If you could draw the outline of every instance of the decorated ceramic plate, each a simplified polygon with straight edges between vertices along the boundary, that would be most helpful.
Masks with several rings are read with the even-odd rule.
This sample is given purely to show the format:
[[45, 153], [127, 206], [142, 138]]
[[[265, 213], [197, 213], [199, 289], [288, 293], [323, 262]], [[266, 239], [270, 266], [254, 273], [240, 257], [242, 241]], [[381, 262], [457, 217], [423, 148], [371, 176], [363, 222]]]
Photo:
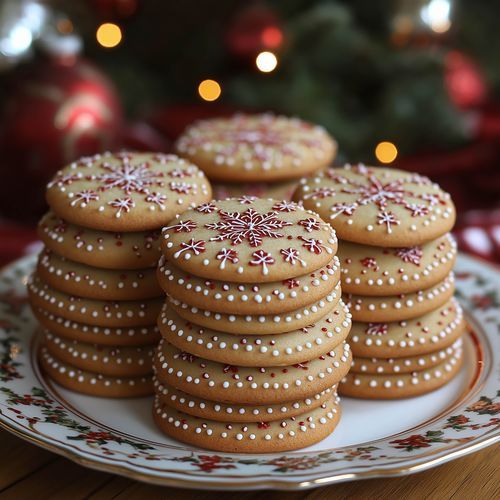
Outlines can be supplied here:
[[490, 266], [462, 255], [457, 264], [457, 294], [465, 309], [469, 326], [465, 341], [466, 360], [460, 374], [448, 385], [430, 394], [401, 401], [368, 401], [343, 398], [343, 417], [335, 433], [315, 446], [295, 452], [260, 455], [216, 453], [193, 448], [166, 438], [152, 425], [151, 398], [112, 401], [74, 394], [50, 383], [39, 370], [36, 360], [37, 342], [33, 335], [36, 325], [27, 303], [25, 288], [27, 277], [34, 264], [34, 258], [21, 259], [0, 273], [0, 424], [20, 437], [87, 466], [158, 484], [207, 489], [256, 489], [260, 488], [293, 489], [306, 488], [355, 479], [408, 474], [432, 467], [492, 444], [500, 439], [500, 273]]

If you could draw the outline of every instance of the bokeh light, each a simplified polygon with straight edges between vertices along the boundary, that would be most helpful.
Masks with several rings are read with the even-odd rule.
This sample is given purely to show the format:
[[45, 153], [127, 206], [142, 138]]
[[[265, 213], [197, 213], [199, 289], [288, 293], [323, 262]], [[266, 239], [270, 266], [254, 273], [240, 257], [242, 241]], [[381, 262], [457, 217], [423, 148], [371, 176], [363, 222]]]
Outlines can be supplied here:
[[259, 53], [256, 59], [256, 65], [259, 70], [266, 73], [271, 72], [277, 67], [278, 63], [278, 59], [274, 53], [267, 51]]
[[397, 147], [392, 142], [384, 141], [376, 145], [375, 151], [375, 155], [378, 161], [382, 163], [387, 164], [392, 163], [396, 158], [398, 154]]
[[119, 26], [113, 23], [102, 23], [98, 28], [96, 34], [96, 39], [100, 45], [106, 48], [110, 48], [115, 47], [121, 42], [122, 38], [122, 34], [121, 30]]
[[220, 85], [217, 81], [209, 79], [201, 81], [198, 87], [198, 92], [201, 98], [206, 101], [213, 101], [217, 100], [220, 96], [222, 91]]
[[269, 26], [263, 30], [261, 36], [261, 40], [264, 46], [273, 49], [278, 47], [282, 44], [283, 40], [283, 34], [281, 30], [277, 27], [273, 26]]

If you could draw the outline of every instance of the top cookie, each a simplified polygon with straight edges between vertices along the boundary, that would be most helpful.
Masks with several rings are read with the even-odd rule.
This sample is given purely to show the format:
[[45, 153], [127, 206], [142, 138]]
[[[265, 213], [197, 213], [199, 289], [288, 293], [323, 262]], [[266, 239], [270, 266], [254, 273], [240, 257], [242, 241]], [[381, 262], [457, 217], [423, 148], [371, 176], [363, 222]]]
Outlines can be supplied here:
[[322, 221], [315, 213], [308, 211], [294, 203], [260, 199], [245, 196], [240, 198], [206, 203], [186, 212], [163, 228], [162, 249], [168, 260], [184, 271], [206, 278], [236, 282], [258, 283], [283, 280], [306, 274], [327, 264], [337, 252], [337, 239], [330, 225]]
[[347, 165], [343, 168], [334, 168], [326, 170], [313, 178], [302, 180], [294, 195], [296, 201], [301, 200], [306, 208], [316, 211], [326, 221], [330, 222], [337, 232], [339, 238], [361, 244], [389, 247], [407, 247], [421, 244], [439, 237], [452, 229], [455, 219], [455, 208], [448, 193], [443, 191], [426, 177], [396, 169], [366, 166], [360, 164], [355, 166]]
[[141, 231], [159, 228], [175, 216], [190, 207], [209, 200], [211, 196], [210, 185], [203, 173], [195, 166], [173, 155], [122, 152], [114, 154], [109, 153], [82, 158], [59, 171], [47, 187], [47, 202], [55, 213], [71, 223], [95, 229], [111, 231]]
[[275, 115], [269, 113], [253, 115], [238, 114], [230, 118], [222, 118], [200, 121], [189, 127], [179, 139], [176, 146], [178, 152], [200, 166], [210, 179], [225, 181], [258, 181], [281, 180], [297, 178], [329, 165], [336, 154], [337, 144], [322, 127], [311, 124], [298, 119]]

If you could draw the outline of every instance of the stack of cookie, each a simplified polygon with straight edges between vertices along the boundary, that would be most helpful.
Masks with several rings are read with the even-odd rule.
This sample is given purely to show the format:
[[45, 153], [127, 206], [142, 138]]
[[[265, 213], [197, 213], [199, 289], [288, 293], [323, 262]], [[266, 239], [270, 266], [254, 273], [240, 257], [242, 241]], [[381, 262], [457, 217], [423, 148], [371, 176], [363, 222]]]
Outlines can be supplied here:
[[449, 233], [455, 221], [455, 210], [449, 195], [428, 179], [416, 174], [386, 168], [347, 165], [343, 168], [330, 169], [315, 178], [303, 180], [295, 195], [295, 200], [302, 200], [305, 207], [316, 211], [335, 228], [339, 237], [339, 257], [342, 268], [344, 299], [349, 306], [354, 320], [350, 338], [354, 357], [353, 368], [340, 387], [342, 394], [370, 398], [397, 398], [424, 394], [445, 384], [458, 372], [462, 359], [461, 336], [464, 330], [463, 312], [453, 297], [454, 279], [452, 271], [456, 256], [456, 246]]
[[200, 121], [189, 127], [177, 142], [176, 147], [179, 154], [186, 157], [201, 168], [212, 182], [214, 198], [221, 199], [246, 195], [289, 200], [300, 177], [310, 174], [331, 164], [337, 150], [336, 143], [323, 128], [300, 120], [269, 114], [251, 115], [239, 114], [229, 118], [222, 118]]
[[184, 213], [163, 230], [162, 244], [164, 256], [160, 262], [157, 276], [168, 296], [158, 322], [162, 338], [154, 363], [156, 375], [155, 421], [166, 434], [193, 445], [222, 451], [267, 452], [300, 448], [321, 440], [333, 430], [340, 418], [336, 386], [350, 368], [351, 356], [346, 339], [351, 325], [350, 314], [341, 300], [339, 261], [336, 256], [337, 240], [334, 231], [316, 215], [293, 203], [244, 197], [237, 199], [206, 203]]
[[29, 279], [28, 288], [32, 309], [42, 328], [43, 342], [39, 353], [41, 365], [50, 376], [64, 387], [92, 395], [114, 397], [141, 396], [152, 392], [152, 355], [159, 338], [156, 321], [163, 302], [162, 291], [156, 279], [156, 268], [160, 253], [160, 229], [168, 220], [191, 206], [210, 199], [211, 189], [203, 173], [194, 166], [177, 157], [157, 154], [110, 153], [80, 160], [59, 171], [47, 188], [47, 198], [51, 211], [44, 216], [39, 225], [39, 234], [46, 246], [40, 254], [35, 273]]

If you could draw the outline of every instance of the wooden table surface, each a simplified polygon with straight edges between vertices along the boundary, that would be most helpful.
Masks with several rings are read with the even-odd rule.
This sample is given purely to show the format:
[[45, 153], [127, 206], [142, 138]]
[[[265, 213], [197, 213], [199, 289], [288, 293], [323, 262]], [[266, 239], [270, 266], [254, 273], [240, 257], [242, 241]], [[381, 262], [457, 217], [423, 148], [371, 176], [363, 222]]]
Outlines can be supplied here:
[[227, 500], [231, 499], [248, 500], [263, 498], [275, 500], [319, 499], [426, 499], [457, 499], [491, 500], [500, 498], [500, 446], [492, 446], [476, 453], [414, 475], [396, 478], [373, 479], [362, 481], [343, 483], [311, 490], [292, 492], [262, 491], [258, 492], [223, 492], [176, 489], [145, 484], [127, 478], [85, 468], [57, 455], [28, 443], [0, 429], [0, 498], [20, 500], [35, 498], [39, 500], [47, 498], [62, 499], [106, 499], [110, 498], [147, 500], [159, 498], [182, 500]]

